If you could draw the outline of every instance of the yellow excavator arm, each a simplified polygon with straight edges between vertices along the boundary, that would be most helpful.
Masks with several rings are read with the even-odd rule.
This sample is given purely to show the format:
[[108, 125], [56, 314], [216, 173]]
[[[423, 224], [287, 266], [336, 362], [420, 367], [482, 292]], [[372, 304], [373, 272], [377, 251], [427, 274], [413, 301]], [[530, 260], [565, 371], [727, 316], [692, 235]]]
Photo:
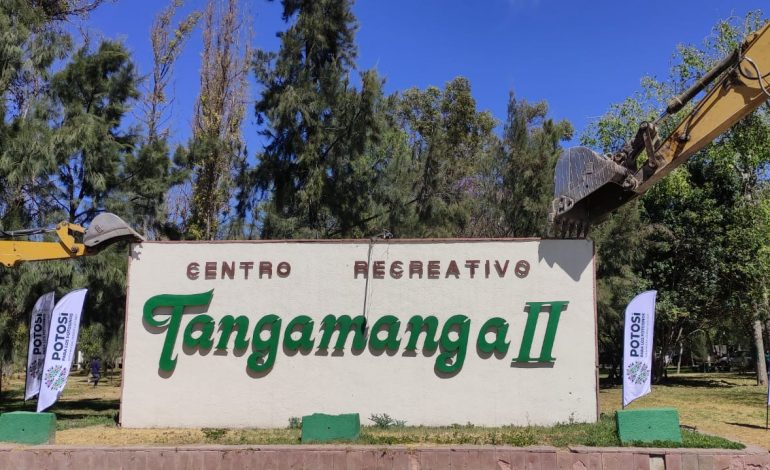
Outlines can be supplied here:
[[[10, 232], [0, 232], [0, 241], [0, 263], [8, 267], [13, 267], [23, 262], [77, 258], [95, 254], [111, 244], [121, 241], [140, 242], [145, 240], [119, 217], [110, 213], [103, 213], [96, 216], [89, 226], [87, 230], [79, 225], [61, 221], [53, 230], [38, 229], [22, 230]], [[42, 234], [52, 232], [59, 238], [57, 242], [17, 240], [15, 238]]]
[[[550, 210], [549, 221], [554, 234], [563, 237], [584, 237], [590, 226], [603, 220], [613, 211], [629, 201], [643, 194], [655, 183], [680, 165], [770, 98], [770, 22], [761, 29], [749, 35], [740, 47], [714, 67], [686, 91], [669, 101], [665, 112], [656, 121], [643, 123], [634, 138], [612, 155], [600, 155], [585, 147], [565, 149], [557, 162], [555, 172], [555, 196]], [[658, 136], [658, 126], [663, 120], [676, 113], [709, 85], [712, 86], [665, 140]], [[647, 152], [647, 161], [639, 168], [636, 160], [642, 152]]]

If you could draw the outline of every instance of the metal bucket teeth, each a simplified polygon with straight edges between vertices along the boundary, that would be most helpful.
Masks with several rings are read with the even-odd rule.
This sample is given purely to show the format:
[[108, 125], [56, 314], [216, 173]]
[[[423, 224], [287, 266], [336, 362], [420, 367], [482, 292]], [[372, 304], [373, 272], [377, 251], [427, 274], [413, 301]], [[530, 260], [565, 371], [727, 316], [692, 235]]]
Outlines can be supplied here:
[[551, 236], [555, 237], [556, 238], [560, 238], [563, 230], [563, 220], [559, 219], [556, 219], [551, 226]]
[[585, 147], [576, 147], [563, 150], [555, 165], [554, 193], [549, 218], [555, 226], [554, 234], [558, 238], [584, 238], [588, 233], [591, 224], [599, 223], [618, 207], [633, 197], [635, 192], [625, 189], [622, 185], [628, 175], [628, 170], [606, 157], [598, 154]]
[[590, 231], [591, 224], [587, 221], [581, 220], [567, 219], [560, 217], [554, 220], [550, 225], [548, 232], [548, 236], [552, 238], [571, 239], [579, 239], [587, 237]]

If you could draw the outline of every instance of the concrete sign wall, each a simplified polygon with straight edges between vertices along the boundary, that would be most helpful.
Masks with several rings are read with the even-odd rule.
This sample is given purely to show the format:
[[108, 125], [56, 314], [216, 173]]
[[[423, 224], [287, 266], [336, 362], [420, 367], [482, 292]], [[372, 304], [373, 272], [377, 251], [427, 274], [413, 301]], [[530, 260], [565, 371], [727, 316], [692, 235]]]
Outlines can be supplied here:
[[290, 418], [315, 413], [360, 413], [364, 422], [373, 413], [386, 413], [411, 425], [445, 425], [470, 422], [478, 425], [547, 424], [568, 421], [594, 421], [597, 417], [596, 341], [593, 246], [586, 240], [478, 240], [399, 241], [291, 242], [144, 243], [132, 246], [129, 274], [121, 422], [125, 427], [286, 427]]

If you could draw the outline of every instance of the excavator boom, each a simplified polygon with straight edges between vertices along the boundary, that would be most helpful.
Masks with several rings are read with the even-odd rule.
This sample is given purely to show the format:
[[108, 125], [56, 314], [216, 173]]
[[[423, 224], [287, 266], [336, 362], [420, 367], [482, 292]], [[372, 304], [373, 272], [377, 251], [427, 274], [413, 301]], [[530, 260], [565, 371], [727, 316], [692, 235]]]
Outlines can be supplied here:
[[[116, 215], [109, 213], [103, 213], [96, 216], [86, 230], [79, 225], [61, 221], [53, 230], [34, 229], [11, 232], [0, 232], [0, 238], [8, 238], [0, 241], [0, 263], [8, 267], [15, 266], [23, 262], [74, 258], [96, 254], [111, 244], [121, 241], [141, 242], [145, 239], [136, 232], [126, 223]], [[55, 242], [18, 240], [14, 238], [25, 236], [37, 235], [47, 232], [54, 232], [59, 239]], [[82, 237], [82, 242], [77, 241]]]
[[[585, 147], [565, 149], [557, 162], [555, 170], [555, 195], [549, 214], [549, 224], [554, 235], [567, 238], [584, 237], [591, 225], [601, 222], [612, 212], [629, 201], [643, 194], [655, 183], [680, 165], [770, 98], [770, 23], [748, 36], [739, 49], [724, 59], [687, 90], [668, 102], [666, 110], [656, 121], [643, 123], [634, 138], [612, 155], [600, 155]], [[664, 140], [658, 136], [658, 126], [665, 119], [679, 111], [697, 95], [710, 86], [705, 96], [693, 106], [692, 110]], [[640, 168], [637, 163], [641, 152], [647, 153], [647, 160]]]

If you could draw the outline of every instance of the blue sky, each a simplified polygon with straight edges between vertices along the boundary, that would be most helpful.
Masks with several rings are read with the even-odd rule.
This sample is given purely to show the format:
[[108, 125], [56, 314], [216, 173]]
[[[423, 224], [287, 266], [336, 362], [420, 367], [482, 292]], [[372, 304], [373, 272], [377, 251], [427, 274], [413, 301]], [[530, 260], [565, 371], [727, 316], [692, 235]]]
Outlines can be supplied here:
[[[357, 36], [359, 70], [374, 68], [386, 79], [385, 90], [390, 93], [413, 87], [441, 86], [458, 75], [469, 79], [479, 108], [490, 111], [500, 122], [505, 119], [509, 91], [528, 101], [547, 100], [552, 118], [570, 120], [579, 132], [605, 112], [611, 103], [619, 102], [639, 89], [640, 80], [645, 74], [665, 78], [677, 44], [701, 43], [719, 19], [731, 16], [743, 17], [747, 11], [759, 7], [761, 2], [714, 0], [649, 1], [644, 3], [615, 0], [360, 0], [353, 6], [359, 25]], [[101, 7], [82, 24], [93, 34], [123, 41], [133, 53], [141, 74], [150, 71], [149, 29], [154, 17], [169, 2], [165, 0], [117, 0]], [[200, 46], [200, 33], [195, 33], [176, 67], [173, 88], [176, 99], [169, 120], [174, 142], [184, 142], [189, 137], [193, 104], [197, 95]], [[253, 47], [274, 50], [279, 45], [274, 33], [286, 28], [280, 17], [280, 3], [261, 0], [242, 0], [254, 22]], [[260, 147], [251, 105], [243, 132], [251, 154]], [[187, 0], [184, 11], [203, 8], [206, 0]], [[252, 88], [250, 94], [252, 100], [258, 92]]]

